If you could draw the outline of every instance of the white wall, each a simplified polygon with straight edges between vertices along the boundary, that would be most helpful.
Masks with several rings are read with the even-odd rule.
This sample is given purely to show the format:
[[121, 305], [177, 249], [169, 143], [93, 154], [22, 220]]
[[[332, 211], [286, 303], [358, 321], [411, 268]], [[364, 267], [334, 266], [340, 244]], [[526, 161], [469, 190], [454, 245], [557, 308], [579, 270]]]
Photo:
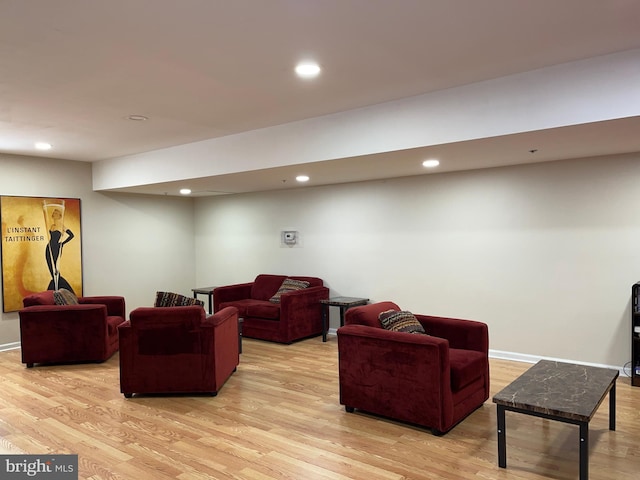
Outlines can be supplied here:
[[[168, 290], [189, 294], [194, 285], [194, 269], [195, 261], [193, 237], [193, 199], [166, 197], [150, 197], [130, 195], [97, 193], [92, 191], [91, 164], [87, 163], [28, 157], [0, 155], [0, 195], [81, 198], [83, 269], [83, 294], [88, 295], [121, 295], [125, 297], [128, 312], [139, 306], [152, 306], [156, 290]], [[17, 312], [1, 313], [0, 322], [0, 347], [19, 341], [19, 324]]]
[[[631, 285], [640, 279], [640, 154], [566, 161], [324, 187], [195, 199], [196, 282], [200, 285], [221, 285], [252, 280], [257, 273], [311, 274], [323, 278], [333, 295], [362, 296], [377, 301], [389, 299], [414, 312], [481, 320], [489, 324], [491, 350], [623, 367], [630, 357], [629, 301]], [[293, 248], [280, 246], [280, 230], [297, 229], [301, 236], [301, 246]], [[332, 315], [332, 328], [337, 327], [337, 319]]]
[[[91, 165], [78, 162], [0, 155], [0, 195], [81, 198], [83, 228], [84, 294], [124, 294], [128, 309], [151, 304], [156, 290], [166, 289], [188, 294], [193, 286], [216, 285], [247, 281], [262, 272], [315, 275], [325, 279], [333, 295], [363, 296], [375, 301], [389, 299], [414, 312], [477, 319], [489, 323], [492, 350], [620, 366], [630, 358], [630, 286], [640, 279], [640, 154], [414, 177], [346, 185], [196, 199], [94, 193], [91, 189]], [[0, 346], [20, 340], [16, 312], [0, 314]], [[280, 230], [297, 229], [301, 236], [301, 246], [293, 248], [280, 246]], [[338, 326], [334, 311], [332, 327]]]

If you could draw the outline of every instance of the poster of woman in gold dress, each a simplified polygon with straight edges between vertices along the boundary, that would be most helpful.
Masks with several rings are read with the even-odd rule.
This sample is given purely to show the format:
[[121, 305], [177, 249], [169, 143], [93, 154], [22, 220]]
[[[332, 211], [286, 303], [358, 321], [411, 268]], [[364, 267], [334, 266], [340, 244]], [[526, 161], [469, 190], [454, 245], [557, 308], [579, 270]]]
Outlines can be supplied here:
[[79, 199], [36, 197], [23, 197], [1, 196], [0, 201], [0, 216], [2, 224], [2, 258], [3, 312], [15, 311], [22, 308], [22, 299], [27, 295], [45, 290], [56, 290], [64, 288], [73, 292], [78, 296], [82, 296], [81, 220]]

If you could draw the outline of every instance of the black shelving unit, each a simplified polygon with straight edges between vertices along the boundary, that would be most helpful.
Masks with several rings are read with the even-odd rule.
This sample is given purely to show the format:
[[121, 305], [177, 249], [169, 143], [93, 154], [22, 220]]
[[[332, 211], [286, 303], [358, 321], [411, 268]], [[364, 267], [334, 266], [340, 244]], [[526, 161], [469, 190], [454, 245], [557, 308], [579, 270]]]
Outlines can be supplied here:
[[640, 386], [640, 281], [632, 286], [631, 299], [631, 324], [632, 344], [631, 349], [632, 353], [631, 362], [631, 382], [633, 386]]

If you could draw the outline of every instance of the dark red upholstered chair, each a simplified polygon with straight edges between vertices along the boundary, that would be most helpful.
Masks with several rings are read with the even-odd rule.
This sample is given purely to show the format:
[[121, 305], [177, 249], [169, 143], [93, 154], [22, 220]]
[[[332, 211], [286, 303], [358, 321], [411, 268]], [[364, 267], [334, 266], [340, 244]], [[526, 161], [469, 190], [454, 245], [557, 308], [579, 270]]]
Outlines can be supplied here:
[[[323, 330], [321, 300], [329, 297], [329, 289], [324, 286], [322, 279], [315, 277], [262, 274], [257, 276], [253, 282], [218, 287], [213, 290], [214, 312], [229, 306], [236, 307], [243, 322], [242, 335], [246, 337], [284, 343], [289, 343], [304, 338], [321, 335]], [[268, 301], [276, 294], [286, 278], [309, 282], [309, 286], [303, 289], [282, 294], [278, 304]]]
[[90, 296], [78, 298], [79, 305], [55, 305], [54, 292], [50, 290], [28, 296], [23, 299], [24, 308], [19, 311], [22, 361], [29, 368], [37, 364], [91, 362], [103, 362], [112, 356], [118, 349], [118, 336], [117, 327], [125, 321], [125, 298], [118, 296]]
[[338, 329], [340, 403], [351, 413], [356, 409], [429, 428], [437, 435], [447, 432], [485, 402], [489, 395], [488, 326], [481, 322], [414, 314], [429, 335], [390, 331], [382, 328], [377, 315], [385, 310], [401, 310], [394, 302], [381, 302], [349, 309], [345, 315], [345, 325]]
[[207, 317], [202, 306], [159, 307], [140, 307], [131, 312], [130, 319], [119, 327], [120, 343], [120, 376], [121, 392], [128, 398], [134, 394], [175, 393], [205, 393], [215, 395], [239, 365], [238, 309], [230, 307]]

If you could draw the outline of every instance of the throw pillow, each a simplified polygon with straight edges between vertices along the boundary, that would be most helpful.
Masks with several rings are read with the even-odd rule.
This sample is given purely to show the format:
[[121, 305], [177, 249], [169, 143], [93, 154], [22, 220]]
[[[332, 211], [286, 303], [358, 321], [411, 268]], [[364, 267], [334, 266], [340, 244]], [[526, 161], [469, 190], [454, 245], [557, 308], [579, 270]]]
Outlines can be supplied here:
[[307, 281], [295, 280], [290, 278], [286, 278], [283, 282], [278, 290], [269, 300], [270, 302], [275, 303], [280, 303], [281, 299], [281, 295], [287, 293], [294, 291], [301, 290], [306, 288], [311, 284]]
[[162, 307], [185, 306], [198, 305], [204, 307], [204, 302], [200, 300], [194, 298], [171, 292], [160, 292], [160, 291], [156, 293], [156, 299], [154, 305], [156, 307]]
[[425, 334], [426, 332], [423, 327], [414, 315], [408, 311], [401, 311], [389, 310], [380, 313], [378, 317], [383, 328], [392, 331], [410, 333]]
[[78, 299], [74, 293], [66, 289], [62, 288], [53, 292], [54, 300], [56, 305], [78, 305], [79, 303]]

